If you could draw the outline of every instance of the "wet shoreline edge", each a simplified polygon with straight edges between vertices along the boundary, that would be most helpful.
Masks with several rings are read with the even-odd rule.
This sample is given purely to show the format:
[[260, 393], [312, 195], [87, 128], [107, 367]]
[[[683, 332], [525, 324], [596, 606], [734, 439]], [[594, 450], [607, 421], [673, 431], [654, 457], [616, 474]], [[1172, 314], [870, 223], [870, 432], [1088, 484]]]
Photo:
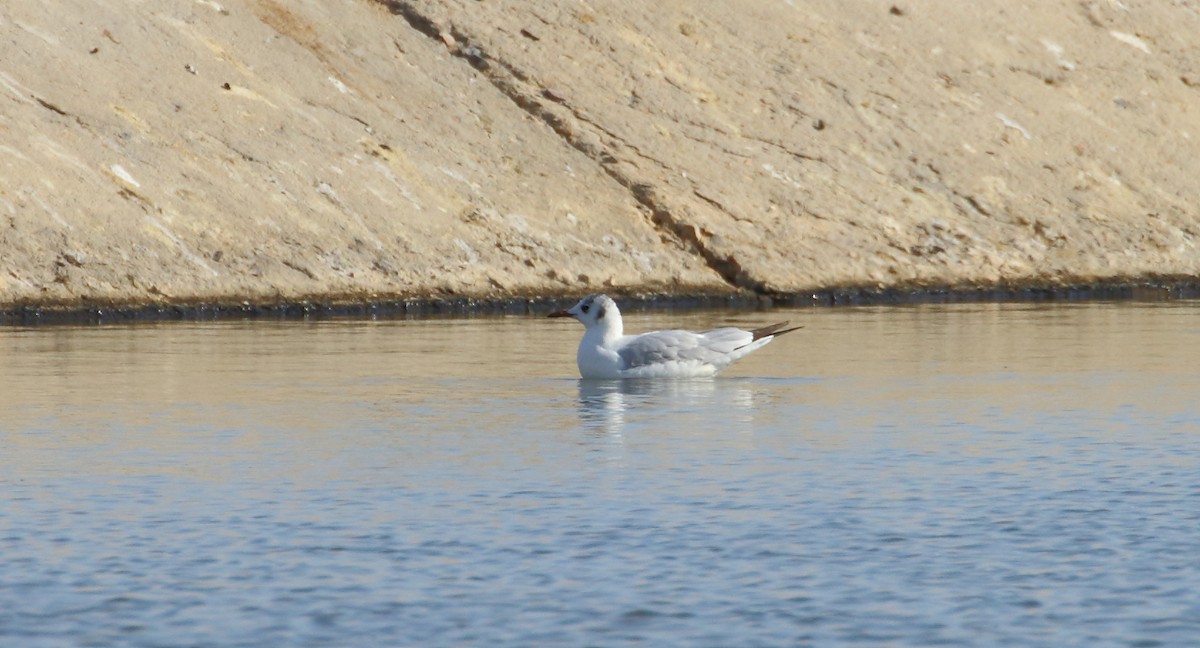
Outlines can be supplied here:
[[[535, 315], [571, 304], [580, 294], [560, 294], [543, 296], [474, 297], [452, 296], [393, 297], [389, 298], [328, 296], [276, 301], [219, 300], [170, 303], [55, 305], [29, 304], [0, 306], [0, 326], [13, 327], [71, 325], [104, 325], [172, 321], [376, 319], [411, 319]], [[621, 300], [623, 309], [633, 311], [726, 308], [737, 310], [764, 310], [774, 307], [817, 307], [926, 304], [935, 303], [1149, 301], [1166, 301], [1200, 298], [1200, 279], [1157, 281], [1120, 281], [1057, 285], [1034, 284], [960, 287], [829, 288], [788, 294], [678, 292], [613, 290], [612, 294]]]

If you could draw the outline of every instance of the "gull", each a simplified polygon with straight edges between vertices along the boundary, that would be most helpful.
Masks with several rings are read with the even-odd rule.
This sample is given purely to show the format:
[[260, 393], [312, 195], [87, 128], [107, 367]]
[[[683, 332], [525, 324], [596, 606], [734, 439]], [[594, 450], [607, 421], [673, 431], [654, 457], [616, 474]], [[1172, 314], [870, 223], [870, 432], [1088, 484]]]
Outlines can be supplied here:
[[624, 335], [622, 318], [616, 303], [604, 293], [586, 296], [570, 309], [551, 313], [547, 317], [573, 317], [583, 324], [586, 329], [577, 351], [577, 363], [581, 376], [587, 379], [653, 378], [680, 378], [713, 376], [735, 361], [767, 344], [777, 336], [796, 330], [801, 327], [786, 328], [786, 321], [751, 330], [728, 327], [696, 332], [683, 330], [663, 330], [634, 335]]

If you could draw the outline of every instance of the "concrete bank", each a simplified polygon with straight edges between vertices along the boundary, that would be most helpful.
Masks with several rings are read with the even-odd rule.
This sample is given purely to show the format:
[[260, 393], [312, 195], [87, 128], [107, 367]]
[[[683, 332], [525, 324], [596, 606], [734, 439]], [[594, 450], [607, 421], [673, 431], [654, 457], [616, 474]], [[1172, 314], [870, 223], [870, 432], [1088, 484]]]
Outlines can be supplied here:
[[734, 3], [447, 0], [347, 0], [315, 2], [181, 0], [132, 4], [115, 0], [65, 0], [49, 12], [41, 1], [13, 0], [0, 7], [0, 306], [10, 322], [33, 313], [201, 314], [299, 310], [537, 304], [543, 298], [601, 290], [623, 294], [836, 301], [838, 295], [898, 295], [1113, 294], [1151, 283], [1185, 296], [1200, 274], [1196, 139], [1200, 134], [1200, 52], [1192, 44], [1200, 14], [1185, 5], [1127, 2], [851, 3], [815, 0]]

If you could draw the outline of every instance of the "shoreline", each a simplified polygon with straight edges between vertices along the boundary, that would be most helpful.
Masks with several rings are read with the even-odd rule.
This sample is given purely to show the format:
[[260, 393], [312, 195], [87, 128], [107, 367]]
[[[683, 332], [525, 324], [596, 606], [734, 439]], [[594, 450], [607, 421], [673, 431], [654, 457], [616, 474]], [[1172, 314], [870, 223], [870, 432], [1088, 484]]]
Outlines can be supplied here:
[[[447, 317], [481, 317], [511, 315], [535, 315], [568, 306], [584, 294], [498, 297], [430, 296], [357, 299], [332, 296], [273, 302], [237, 300], [181, 303], [46, 305], [33, 304], [0, 306], [0, 327], [41, 327], [169, 322], [272, 320], [281, 321], [391, 319], [421, 319]], [[1060, 285], [1038, 284], [959, 287], [944, 286], [900, 288], [845, 287], [781, 294], [690, 292], [658, 292], [610, 291], [628, 312], [668, 309], [683, 310], [723, 308], [738, 310], [766, 310], [776, 307], [896, 306], [943, 303], [1076, 302], [1116, 301], [1149, 302], [1200, 299], [1200, 279], [1120, 281]]]

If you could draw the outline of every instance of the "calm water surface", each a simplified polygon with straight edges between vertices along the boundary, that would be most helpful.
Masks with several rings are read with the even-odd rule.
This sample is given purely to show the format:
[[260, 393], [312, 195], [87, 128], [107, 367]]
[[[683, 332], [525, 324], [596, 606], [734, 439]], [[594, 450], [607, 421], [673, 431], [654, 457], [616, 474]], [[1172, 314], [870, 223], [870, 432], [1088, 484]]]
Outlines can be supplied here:
[[825, 645], [1200, 646], [1200, 303], [1161, 304], [983, 305], [801, 310], [788, 313], [626, 314], [630, 329], [793, 320], [806, 325], [713, 380], [649, 383], [576, 381], [577, 323], [535, 318], [363, 322], [171, 324], [96, 328], [0, 329], [0, 646], [758, 646]]

